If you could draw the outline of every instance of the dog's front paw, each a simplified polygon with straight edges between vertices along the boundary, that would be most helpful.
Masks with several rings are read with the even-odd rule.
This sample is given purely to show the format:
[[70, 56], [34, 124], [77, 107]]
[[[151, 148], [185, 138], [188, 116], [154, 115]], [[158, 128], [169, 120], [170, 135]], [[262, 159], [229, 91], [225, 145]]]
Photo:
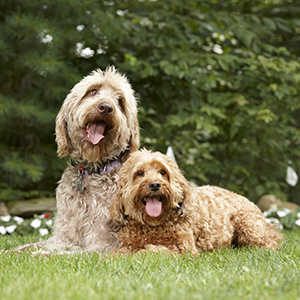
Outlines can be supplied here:
[[33, 243], [31, 244], [27, 244], [19, 246], [14, 249], [13, 248], [13, 252], [21, 252], [29, 250], [37, 250], [41, 248], [38, 245], [38, 243]]
[[150, 253], [148, 252], [157, 253], [163, 253], [167, 254], [174, 253], [171, 250], [166, 247], [161, 245], [160, 246], [152, 245], [154, 244], [149, 244], [145, 246], [145, 249], [139, 251], [139, 253], [141, 252], [145, 252]]
[[31, 253], [31, 256], [34, 257], [41, 256], [45, 257], [49, 257], [49, 256], [53, 255], [53, 252], [51, 252], [43, 250], [37, 250], [39, 251], [35, 251]]

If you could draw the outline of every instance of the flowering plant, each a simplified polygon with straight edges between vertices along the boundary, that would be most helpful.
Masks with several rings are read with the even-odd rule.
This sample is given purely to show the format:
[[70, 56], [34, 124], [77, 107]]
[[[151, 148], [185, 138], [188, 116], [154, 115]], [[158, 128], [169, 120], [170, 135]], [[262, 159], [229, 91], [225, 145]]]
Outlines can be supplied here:
[[281, 207], [277, 210], [273, 210], [271, 209], [263, 213], [267, 223], [278, 224], [278, 228], [280, 229], [299, 230], [300, 228], [300, 208], [297, 208], [293, 213], [290, 209]]
[[[42, 236], [46, 236], [50, 234], [51, 229], [53, 225], [53, 214], [49, 213], [39, 215], [34, 215], [34, 218], [28, 219], [24, 219], [20, 217], [16, 216], [0, 216], [0, 235], [10, 234], [14, 233], [20, 235], [25, 235], [30, 234], [37, 233]], [[291, 212], [291, 210], [286, 208], [281, 208], [277, 210], [271, 209], [263, 213], [264, 216], [267, 223], [277, 224], [279, 229], [300, 230], [300, 207], [295, 212]]]
[[50, 213], [39, 215], [34, 215], [34, 218], [28, 219], [24, 219], [20, 217], [16, 216], [0, 216], [0, 235], [10, 234], [14, 233], [20, 235], [24, 235], [36, 233], [40, 234], [41, 236], [45, 236], [50, 234], [51, 229], [53, 225], [53, 215]]

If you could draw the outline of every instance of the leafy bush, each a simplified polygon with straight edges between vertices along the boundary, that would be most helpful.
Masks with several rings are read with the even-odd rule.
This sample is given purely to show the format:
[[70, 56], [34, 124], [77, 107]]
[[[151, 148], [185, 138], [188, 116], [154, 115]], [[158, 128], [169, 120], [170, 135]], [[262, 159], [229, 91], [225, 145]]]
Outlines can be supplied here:
[[104, 69], [109, 65], [114, 65], [128, 76], [140, 100], [139, 113], [142, 146], [165, 152], [168, 145], [172, 145], [179, 165], [188, 179], [200, 185], [206, 183], [222, 186], [242, 194], [255, 201], [264, 194], [274, 194], [280, 198], [300, 203], [300, 187], [288, 188], [284, 180], [287, 163], [291, 161], [295, 170], [300, 171], [300, 132], [299, 128], [300, 60], [299, 36], [300, 28], [300, 13], [298, 0], [212, 1], [184, 0], [146, 1], [129, 0], [125, 1], [78, 0], [60, 1], [24, 0], [2, 1], [0, 3], [0, 101], [0, 181], [5, 185], [2, 189], [52, 191], [66, 164], [56, 158], [54, 135], [55, 117], [63, 100], [74, 84], [97, 67]]
[[296, 230], [300, 230], [300, 208], [298, 208], [295, 212], [291, 212], [291, 210], [286, 208], [282, 208], [278, 210], [273, 210], [271, 209], [263, 213], [268, 223], [277, 224], [280, 229]]
[[34, 218], [28, 219], [24, 219], [20, 217], [16, 216], [6, 216], [0, 217], [0, 235], [10, 234], [14, 233], [20, 235], [27, 235], [37, 233], [42, 236], [46, 236], [50, 234], [50, 231], [53, 225], [53, 215], [50, 213], [46, 213], [41, 215], [35, 215]]

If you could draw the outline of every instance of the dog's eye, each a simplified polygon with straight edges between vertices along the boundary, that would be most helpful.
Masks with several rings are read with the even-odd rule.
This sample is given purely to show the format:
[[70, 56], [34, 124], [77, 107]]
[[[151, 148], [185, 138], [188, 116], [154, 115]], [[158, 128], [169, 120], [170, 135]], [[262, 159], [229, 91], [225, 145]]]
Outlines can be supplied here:
[[168, 173], [164, 170], [161, 170], [160, 173], [162, 175], [166, 175]]
[[136, 174], [136, 176], [142, 177], [143, 175], [144, 177], [144, 172], [142, 171], [138, 171]]
[[123, 112], [125, 111], [124, 106], [123, 99], [120, 95], [117, 99], [118, 103], [120, 107]]
[[88, 93], [93, 96], [97, 94], [98, 93], [97, 90], [92, 90]]

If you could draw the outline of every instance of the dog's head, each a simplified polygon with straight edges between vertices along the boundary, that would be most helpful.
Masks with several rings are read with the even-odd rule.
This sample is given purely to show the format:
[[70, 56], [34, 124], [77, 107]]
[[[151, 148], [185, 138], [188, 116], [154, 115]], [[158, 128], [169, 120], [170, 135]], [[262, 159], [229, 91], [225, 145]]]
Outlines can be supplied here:
[[173, 209], [178, 210], [181, 217], [185, 217], [191, 213], [191, 206], [192, 196], [190, 188], [187, 181], [181, 173], [176, 163], [168, 157], [158, 152], [154, 152], [143, 150], [131, 154], [129, 158], [123, 166], [120, 172], [120, 177], [115, 194], [113, 198], [110, 214], [113, 219], [120, 224], [125, 225], [125, 216], [128, 215], [132, 218], [143, 224], [156, 225], [161, 225], [169, 216]]
[[69, 155], [74, 158], [81, 158], [90, 162], [104, 161], [115, 158], [122, 152], [130, 152], [138, 150], [139, 146], [139, 126], [137, 118], [137, 103], [130, 85], [126, 77], [117, 72], [114, 67], [110, 67], [104, 72], [97, 70], [92, 73], [77, 84], [73, 88], [65, 100], [56, 118], [56, 140], [58, 147], [58, 156], [63, 157]]

